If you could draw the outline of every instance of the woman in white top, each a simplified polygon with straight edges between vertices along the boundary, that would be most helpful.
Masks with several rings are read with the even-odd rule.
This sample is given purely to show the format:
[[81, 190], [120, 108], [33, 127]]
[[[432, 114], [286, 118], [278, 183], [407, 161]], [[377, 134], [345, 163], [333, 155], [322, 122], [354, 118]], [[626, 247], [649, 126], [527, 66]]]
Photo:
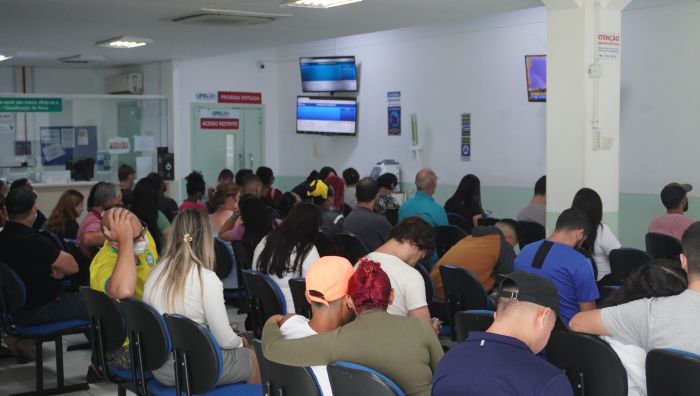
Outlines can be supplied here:
[[314, 244], [322, 222], [322, 216], [320, 210], [315, 205], [308, 203], [302, 203], [293, 207], [282, 223], [265, 237], [255, 248], [253, 260], [253, 264], [256, 269], [264, 274], [268, 274], [281, 290], [285, 298], [288, 312], [294, 312], [293, 300], [288, 282], [292, 278], [305, 276], [307, 269], [320, 257]]
[[597, 269], [597, 282], [611, 272], [609, 257], [610, 252], [621, 247], [620, 243], [608, 226], [602, 223], [603, 211], [601, 198], [595, 191], [589, 188], [582, 188], [576, 194], [573, 200], [572, 207], [580, 209], [586, 213], [591, 223], [592, 228], [585, 241], [583, 246], [595, 261]]
[[[643, 298], [665, 297], [680, 294], [688, 288], [687, 276], [678, 263], [670, 260], [656, 259], [647, 263], [628, 276], [621, 287], [603, 302], [602, 307], [607, 307], [619, 305]], [[638, 346], [625, 344], [611, 336], [602, 336], [604, 340], [608, 342], [618, 355], [627, 373], [628, 379], [628, 396], [647, 396], [645, 367], [646, 351]]]
[[239, 192], [240, 194], [239, 188], [236, 184], [229, 182], [220, 182], [210, 195], [210, 201], [215, 209], [215, 212], [209, 215], [211, 223], [213, 235], [217, 235], [222, 226], [233, 214], [238, 212]]
[[[188, 209], [179, 213], [172, 224], [172, 230], [167, 240], [165, 253], [149, 276], [145, 285], [143, 300], [161, 313], [180, 314], [208, 327], [222, 350], [223, 371], [218, 384], [226, 384], [239, 382], [260, 383], [259, 370], [256, 356], [244, 338], [237, 336], [230, 326], [224, 302], [222, 283], [213, 271], [214, 263], [214, 246], [211, 227], [206, 214], [199, 210]], [[159, 382], [170, 386], [174, 386], [173, 361], [171, 357], [163, 367], [153, 372], [154, 376]]]

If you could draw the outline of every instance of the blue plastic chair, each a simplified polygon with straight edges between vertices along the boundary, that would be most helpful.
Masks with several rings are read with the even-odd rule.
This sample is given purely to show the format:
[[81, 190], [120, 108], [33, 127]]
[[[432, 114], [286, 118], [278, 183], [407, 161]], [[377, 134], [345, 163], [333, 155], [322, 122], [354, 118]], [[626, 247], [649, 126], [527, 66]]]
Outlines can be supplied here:
[[404, 392], [399, 387], [399, 386], [386, 376], [368, 367], [354, 363], [339, 361], [328, 365], [328, 372], [332, 390], [334, 396], [404, 396]]
[[243, 270], [243, 276], [248, 294], [249, 309], [249, 313], [251, 320], [252, 329], [256, 338], [260, 338], [262, 334], [262, 329], [268, 318], [276, 314], [287, 315], [287, 309], [285, 297], [275, 282], [268, 276], [260, 272], [252, 270]]
[[321, 390], [313, 370], [308, 367], [298, 367], [279, 364], [266, 359], [262, 351], [262, 345], [260, 340], [255, 339], [252, 343], [259, 362], [262, 390], [265, 395], [284, 396], [322, 396]]
[[700, 355], [678, 350], [670, 349], [653, 349], [647, 355], [646, 363], [647, 385], [647, 392], [648, 396], [696, 396], [700, 390]]

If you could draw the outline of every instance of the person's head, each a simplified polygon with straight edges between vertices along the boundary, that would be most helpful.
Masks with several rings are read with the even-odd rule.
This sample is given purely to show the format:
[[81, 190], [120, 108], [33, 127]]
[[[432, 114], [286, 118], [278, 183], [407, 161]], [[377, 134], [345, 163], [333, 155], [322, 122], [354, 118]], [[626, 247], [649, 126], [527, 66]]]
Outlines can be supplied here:
[[279, 214], [282, 218], [286, 218], [289, 213], [293, 207], [302, 202], [301, 198], [297, 194], [293, 192], [285, 192], [281, 197], [277, 203], [276, 208]]
[[214, 242], [211, 226], [207, 215], [201, 211], [193, 209], [188, 209], [181, 212], [174, 218], [170, 233], [167, 238], [165, 250], [157, 265], [165, 267], [156, 281], [156, 287], [161, 288], [166, 309], [170, 312], [184, 309], [184, 296], [190, 272], [195, 269], [198, 274], [198, 280], [201, 286], [203, 269], [213, 270], [215, 261], [214, 250]]
[[118, 169], [118, 179], [121, 187], [128, 189], [132, 188], [134, 184], [136, 171], [131, 166], [126, 164], [122, 164]]
[[325, 182], [320, 179], [316, 179], [309, 183], [309, 191], [307, 191], [307, 194], [314, 204], [322, 208], [327, 209], [331, 209], [333, 202], [333, 191]]
[[591, 228], [583, 247], [589, 252], [592, 253], [598, 230], [601, 225], [603, 213], [602, 201], [597, 192], [589, 188], [581, 188], [575, 195], [572, 204], [572, 208], [577, 208], [583, 211], [588, 217], [590, 222]]
[[581, 210], [577, 208], [570, 208], [563, 211], [558, 218], [555, 227], [555, 233], [559, 242], [566, 244], [573, 248], [579, 249], [590, 233], [591, 227], [591, 223], [589, 217]]
[[148, 239], [147, 235], [148, 231], [148, 226], [144, 223], [134, 214], [128, 210], [123, 208], [112, 208], [103, 214], [101, 222], [103, 232], [107, 240], [111, 246], [118, 249], [119, 245], [119, 242], [111, 232], [113, 223], [117, 218], [123, 214], [125, 215], [128, 222], [130, 224], [133, 237], [133, 246], [134, 254], [137, 255], [145, 252], [148, 248]]
[[23, 188], [15, 188], [10, 190], [5, 200], [5, 209], [6, 209], [9, 221], [20, 223], [31, 227], [36, 218], [37, 214], [36, 200], [37, 196], [33, 191]]
[[240, 215], [244, 226], [243, 240], [254, 247], [274, 228], [274, 219], [269, 209], [261, 198], [250, 195], [244, 196], [242, 194], [239, 204]]
[[556, 287], [546, 278], [523, 271], [515, 271], [506, 276], [500, 286], [497, 301], [497, 308], [494, 318], [494, 324], [486, 331], [512, 336], [521, 340], [535, 353], [539, 353], [546, 346], [555, 323], [559, 310], [560, 298]]
[[198, 171], [194, 171], [185, 177], [186, 181], [186, 191], [189, 199], [194, 201], [198, 201], [204, 196], [206, 188], [206, 184], [203, 177], [201, 172]]
[[235, 177], [235, 183], [241, 187], [243, 183], [243, 179], [246, 175], [253, 174], [253, 172], [251, 169], [247, 169], [243, 168], [245, 169], [240, 169], [236, 172]]
[[[301, 275], [303, 261], [314, 246], [322, 221], [322, 216], [319, 208], [310, 203], [301, 203], [293, 207], [280, 226], [270, 232], [267, 238], [265, 246], [259, 257], [257, 264], [259, 271], [268, 274], [274, 274], [280, 278], [287, 274]], [[296, 260], [290, 261], [292, 254], [296, 254]], [[248, 225], [244, 218], [244, 224], [247, 233]], [[243, 204], [241, 204], [241, 212], [243, 212]]]
[[107, 182], [101, 182], [96, 185], [93, 204], [93, 207], [98, 208], [103, 211], [109, 210], [109, 209], [122, 206], [122, 195], [120, 187], [115, 184]]
[[381, 310], [385, 311], [393, 301], [393, 293], [390, 280], [388, 276], [382, 269], [379, 263], [363, 257], [359, 262], [356, 270], [349, 280], [347, 293], [351, 299], [352, 307], [358, 315], [367, 310]]
[[147, 175], [145, 179], [149, 181], [152, 185], [159, 193], [160, 194], [164, 194], [167, 190], [167, 186], [162, 176], [156, 172], [152, 172]]
[[421, 260], [431, 254], [435, 247], [435, 230], [429, 223], [420, 217], [416, 216], [411, 216], [404, 219], [394, 226], [390, 232], [388, 239], [397, 242], [405, 247], [406, 253], [400, 258], [408, 264], [414, 266]]
[[329, 175], [325, 180], [326, 183], [330, 188], [333, 193], [332, 209], [338, 211], [342, 211], [344, 207], [344, 194], [345, 184], [342, 178], [336, 175]]
[[134, 214], [142, 221], [146, 224], [151, 233], [158, 248], [161, 246], [161, 231], [158, 226], [158, 201], [159, 195], [158, 191], [149, 180], [143, 178], [136, 183], [133, 194], [131, 209]]
[[681, 184], [673, 182], [667, 185], [661, 190], [661, 201], [668, 212], [682, 213], [688, 211], [688, 202], [687, 193], [692, 190], [692, 186], [688, 184]]
[[360, 176], [357, 170], [353, 168], [348, 168], [343, 171], [342, 176], [342, 177], [344, 181], [347, 186], [353, 186], [357, 184], [360, 178]]
[[510, 246], [515, 247], [518, 243], [518, 224], [514, 219], [504, 218], [506, 219], [501, 219], [496, 222], [495, 225], [502, 233], [506, 241]]
[[472, 174], [466, 174], [461, 180], [455, 193], [453, 194], [452, 199], [456, 200], [458, 204], [464, 205], [470, 203], [479, 208], [481, 208], [481, 200], [480, 181], [478, 177]]
[[325, 256], [315, 261], [309, 268], [305, 276], [306, 286], [305, 296], [311, 307], [314, 318], [326, 314], [340, 326], [353, 320], [353, 312], [351, 306], [351, 300], [347, 293], [349, 280], [354, 272], [352, 265], [346, 258], [334, 256]]
[[274, 176], [273, 170], [269, 167], [261, 166], [256, 170], [256, 174], [259, 179], [262, 183], [265, 186], [269, 187], [273, 185], [275, 179]]
[[329, 166], [324, 166], [324, 168], [323, 166], [319, 172], [318, 177], [318, 178], [325, 181], [328, 177], [332, 175], [336, 177], [337, 173], [334, 168], [333, 168]]
[[420, 170], [416, 175], [415, 179], [415, 183], [417, 191], [425, 193], [429, 195], [433, 195], [437, 187], [437, 176], [433, 170], [425, 168]]
[[367, 177], [362, 179], [357, 183], [356, 188], [356, 196], [358, 203], [373, 203], [376, 199], [378, 191], [378, 186], [376, 181], [371, 178]]
[[234, 176], [233, 172], [229, 169], [225, 168], [226, 169], [221, 170], [217, 178], [217, 183], [227, 182], [232, 183], [234, 182]]
[[680, 256], [682, 267], [687, 272], [689, 280], [700, 279], [700, 222], [695, 222], [689, 227], [685, 231], [682, 238], [682, 252]]
[[225, 210], [234, 211], [238, 208], [239, 194], [240, 191], [238, 186], [231, 182], [220, 182], [213, 193], [213, 204], [216, 210]]
[[678, 262], [666, 259], [655, 259], [648, 262], [635, 270], [625, 278], [620, 288], [614, 291], [603, 303], [603, 307], [607, 307], [614, 306], [645, 298], [673, 296], [679, 294], [687, 289], [688, 283], [687, 275], [680, 266]]
[[250, 173], [243, 176], [242, 180], [241, 189], [241, 195], [252, 195], [257, 197], [261, 197], [261, 191], [263, 184], [258, 176], [252, 173]]
[[546, 197], [546, 174], [545, 176], [541, 176], [536, 182], [534, 188], [534, 194], [535, 196], [539, 196]]
[[379, 190], [379, 194], [384, 194], [382, 195], [391, 194], [394, 190], [398, 182], [397, 176], [392, 173], [385, 173], [377, 178], [377, 183]]
[[20, 179], [14, 180], [10, 185], [10, 190], [13, 190], [18, 188], [22, 188], [30, 190], [34, 190], [27, 178], [20, 178]]
[[84, 195], [77, 190], [69, 189], [63, 192], [51, 213], [44, 226], [47, 229], [57, 233], [60, 237], [65, 234], [65, 223], [69, 220], [74, 221], [82, 214], [84, 203]]

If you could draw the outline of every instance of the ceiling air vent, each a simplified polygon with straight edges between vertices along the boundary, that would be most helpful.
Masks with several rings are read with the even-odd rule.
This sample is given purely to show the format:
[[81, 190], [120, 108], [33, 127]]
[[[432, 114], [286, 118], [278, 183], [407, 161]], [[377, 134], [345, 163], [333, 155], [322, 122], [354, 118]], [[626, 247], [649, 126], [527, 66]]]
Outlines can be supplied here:
[[61, 63], [74, 64], [85, 64], [100, 63], [105, 61], [107, 59], [103, 56], [78, 55], [71, 56], [58, 59]]
[[252, 25], [272, 22], [277, 19], [292, 16], [288, 14], [274, 14], [232, 10], [206, 9], [201, 9], [182, 15], [168, 18], [168, 21], [201, 25]]

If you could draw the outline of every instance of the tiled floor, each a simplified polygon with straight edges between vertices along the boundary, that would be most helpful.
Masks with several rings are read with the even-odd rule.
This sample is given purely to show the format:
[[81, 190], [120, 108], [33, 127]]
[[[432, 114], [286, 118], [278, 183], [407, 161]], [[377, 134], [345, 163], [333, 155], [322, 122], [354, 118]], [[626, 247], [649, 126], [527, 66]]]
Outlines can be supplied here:
[[[30, 391], [35, 389], [34, 362], [19, 365], [14, 358], [0, 360], [0, 395]], [[90, 363], [90, 350], [82, 350], [66, 352], [65, 349], [68, 345], [84, 343], [87, 339], [82, 335], [64, 336], [64, 371], [67, 385], [84, 382], [88, 367]], [[53, 343], [46, 343], [43, 350], [44, 354], [44, 379], [45, 387], [55, 387], [56, 374], [55, 351]], [[106, 383], [90, 384], [90, 388], [86, 391], [70, 393], [69, 395], [117, 395], [117, 386]], [[246, 315], [238, 315], [236, 308], [228, 308], [229, 319], [234, 329], [244, 329], [243, 323]]]

